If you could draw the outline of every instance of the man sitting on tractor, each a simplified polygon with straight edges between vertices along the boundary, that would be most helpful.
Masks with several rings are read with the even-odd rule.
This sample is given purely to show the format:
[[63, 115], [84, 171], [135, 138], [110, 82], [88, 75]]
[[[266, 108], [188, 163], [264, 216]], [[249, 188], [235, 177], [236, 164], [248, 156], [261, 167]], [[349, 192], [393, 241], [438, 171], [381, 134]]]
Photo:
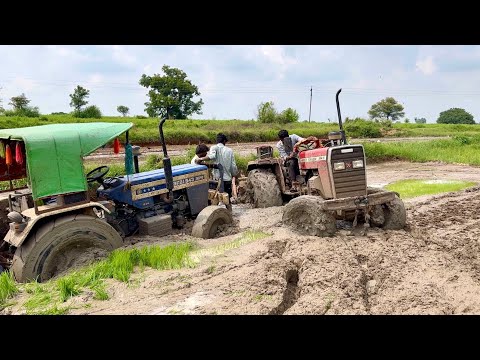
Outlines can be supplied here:
[[297, 142], [305, 140], [303, 138], [295, 134], [289, 135], [287, 130], [280, 130], [278, 134], [279, 140], [276, 146], [279, 150], [280, 156], [284, 161], [284, 166], [288, 168], [288, 179], [290, 182], [290, 186], [292, 191], [296, 191], [296, 176], [299, 175], [299, 169], [297, 153], [294, 151], [294, 147]]

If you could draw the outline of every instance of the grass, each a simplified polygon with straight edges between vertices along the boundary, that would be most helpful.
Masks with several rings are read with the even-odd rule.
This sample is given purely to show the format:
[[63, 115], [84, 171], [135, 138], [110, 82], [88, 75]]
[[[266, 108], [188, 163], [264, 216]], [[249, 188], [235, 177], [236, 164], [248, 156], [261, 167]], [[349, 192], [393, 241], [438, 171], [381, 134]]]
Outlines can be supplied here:
[[17, 285], [14, 279], [13, 275], [14, 274], [9, 271], [5, 271], [1, 273], [0, 274], [0, 306], [4, 304], [6, 300], [14, 296], [19, 290]]
[[[338, 130], [338, 124], [334, 122], [302, 122], [283, 124], [260, 123], [253, 120], [238, 120], [168, 120], [164, 126], [164, 132], [167, 144], [197, 144], [201, 142], [212, 143], [218, 132], [224, 132], [228, 137], [230, 142], [252, 142], [275, 141], [279, 130], [284, 129], [303, 137], [311, 136], [326, 137], [328, 132]], [[387, 136], [391, 137], [420, 136], [450, 136], [456, 134], [471, 135], [480, 134], [480, 127], [476, 125], [432, 124], [414, 124], [396, 123], [389, 127], [370, 121], [360, 121], [344, 122], [347, 136], [355, 138], [366, 138]], [[149, 144], [158, 143], [159, 139], [158, 125], [159, 119], [155, 118], [139, 119], [132, 117], [103, 117], [99, 119], [84, 119], [74, 118], [69, 115], [47, 115], [37, 118], [0, 116], [0, 129], [42, 125], [57, 123], [114, 122], [132, 122], [134, 126], [129, 135], [132, 142], [138, 144]]]
[[371, 143], [365, 143], [364, 146], [367, 159], [377, 161], [381, 160], [400, 159], [415, 162], [440, 161], [447, 163], [474, 165], [480, 165], [480, 135], [471, 137], [465, 136], [456, 136], [451, 139], [411, 142]]
[[99, 282], [89, 287], [94, 291], [94, 299], [104, 301], [109, 299], [109, 295], [106, 289], [106, 287], [104, 283], [99, 281]]
[[69, 298], [77, 295], [81, 292], [76, 281], [73, 277], [66, 277], [58, 279], [57, 284], [58, 289], [60, 294], [60, 299], [64, 302]]
[[24, 284], [16, 284], [9, 272], [0, 273], [0, 293], [2, 302], [18, 292], [23, 292], [29, 295], [22, 305], [26, 310], [27, 314], [64, 314], [72, 307], [64, 303], [69, 299], [90, 290], [93, 294], [93, 299], [102, 301], [110, 299], [103, 280], [111, 278], [124, 282], [129, 282], [132, 273], [136, 267], [149, 267], [160, 270], [173, 269], [194, 266], [188, 255], [196, 247], [190, 241], [185, 243], [169, 245], [164, 247], [154, 246], [148, 246], [141, 248], [115, 250], [105, 259], [78, 270], [74, 270], [62, 277], [42, 283], [32, 282]]
[[403, 180], [387, 185], [385, 188], [389, 190], [398, 192], [402, 198], [411, 198], [424, 195], [430, 195], [448, 192], [458, 191], [477, 184], [474, 182], [459, 181], [453, 180], [446, 181], [424, 180], [410, 179], [408, 180]]

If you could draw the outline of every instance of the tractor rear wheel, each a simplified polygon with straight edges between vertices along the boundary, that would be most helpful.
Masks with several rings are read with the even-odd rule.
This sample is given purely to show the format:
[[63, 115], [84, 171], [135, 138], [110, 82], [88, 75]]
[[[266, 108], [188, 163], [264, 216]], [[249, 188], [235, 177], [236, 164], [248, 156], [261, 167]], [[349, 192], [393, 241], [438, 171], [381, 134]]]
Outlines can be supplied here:
[[255, 208], [264, 208], [283, 205], [283, 202], [276, 176], [271, 171], [264, 169], [254, 169], [248, 173], [247, 187], [247, 191], [251, 191], [252, 201]]
[[198, 214], [193, 226], [192, 231], [192, 236], [205, 239], [214, 238], [218, 230], [219, 226], [226, 224], [231, 224], [233, 221], [231, 211], [227, 210], [226, 208], [214, 205], [206, 207]]
[[333, 214], [322, 209], [322, 203], [324, 200], [320, 196], [306, 195], [302, 195], [292, 200], [285, 206], [282, 221], [293, 229], [302, 234], [324, 237], [334, 235], [336, 231], [336, 220]]
[[[105, 255], [109, 252], [124, 245], [120, 235], [105, 221], [95, 217], [82, 214], [69, 214], [49, 221], [32, 232], [21, 246], [15, 251], [12, 267], [13, 273], [17, 281], [22, 282], [35, 279], [39, 282], [45, 281], [63, 272], [82, 260], [88, 260], [86, 256], [96, 257]], [[97, 253], [91, 252], [92, 248], [98, 249]]]

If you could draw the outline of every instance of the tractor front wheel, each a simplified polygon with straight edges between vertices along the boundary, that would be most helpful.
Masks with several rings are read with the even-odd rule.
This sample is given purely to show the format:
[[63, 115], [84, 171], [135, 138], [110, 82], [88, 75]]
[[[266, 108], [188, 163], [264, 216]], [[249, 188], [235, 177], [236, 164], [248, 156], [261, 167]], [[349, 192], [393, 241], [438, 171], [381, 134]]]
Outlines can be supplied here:
[[383, 226], [384, 229], [391, 230], [399, 230], [404, 228], [406, 224], [406, 212], [405, 207], [403, 201], [398, 197], [396, 195], [394, 200], [384, 205], [384, 214], [385, 220]]
[[395, 196], [394, 200], [388, 203], [377, 205], [374, 207], [370, 215], [370, 220], [372, 225], [388, 230], [399, 230], [404, 228], [406, 224], [406, 212], [404, 204], [402, 200], [397, 196]]
[[336, 231], [336, 220], [333, 214], [322, 209], [322, 203], [324, 200], [320, 196], [304, 195], [293, 199], [285, 206], [282, 220], [284, 224], [288, 225], [294, 230], [302, 234], [322, 237], [333, 236]]
[[206, 207], [198, 214], [193, 226], [192, 231], [192, 236], [205, 239], [214, 238], [220, 226], [226, 224], [231, 224], [233, 221], [231, 211], [227, 210], [226, 208], [214, 205]]

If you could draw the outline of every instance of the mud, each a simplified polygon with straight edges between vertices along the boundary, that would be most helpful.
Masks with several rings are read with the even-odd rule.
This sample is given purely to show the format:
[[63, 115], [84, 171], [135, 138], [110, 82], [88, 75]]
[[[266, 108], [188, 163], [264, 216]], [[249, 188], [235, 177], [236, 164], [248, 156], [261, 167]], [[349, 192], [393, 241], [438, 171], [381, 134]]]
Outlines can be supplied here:
[[[235, 233], [209, 240], [192, 238], [180, 233], [161, 238], [148, 237], [127, 246], [143, 246], [147, 244], [168, 244], [188, 239], [196, 241], [203, 252], [196, 268], [162, 271], [148, 269], [134, 273], [129, 283], [107, 280], [107, 289], [111, 299], [105, 301], [93, 300], [91, 294], [82, 294], [65, 303], [71, 306], [70, 314], [273, 314], [277, 315], [304, 314], [480, 314], [480, 214], [477, 210], [480, 205], [480, 186], [464, 191], [404, 200], [407, 211], [407, 224], [403, 230], [384, 230], [370, 227], [364, 235], [350, 236], [351, 231], [347, 226], [339, 228], [333, 237], [301, 235], [282, 225], [283, 206], [255, 210], [244, 204], [234, 205]], [[434, 163], [418, 164], [399, 163], [368, 165], [369, 185], [382, 184], [405, 178], [437, 180], [468, 180], [480, 183], [480, 168], [460, 165], [445, 165]], [[234, 243], [247, 230], [263, 231], [270, 236], [237, 247], [227, 246], [220, 252], [218, 246]], [[22, 306], [16, 305], [3, 311], [10, 313], [22, 313]]]
[[306, 195], [301, 197], [295, 198], [285, 205], [282, 221], [285, 226], [289, 226], [297, 232], [306, 235], [312, 235], [322, 237], [334, 235], [337, 230], [335, 216], [330, 212], [323, 211], [322, 204], [316, 196], [310, 195]]

